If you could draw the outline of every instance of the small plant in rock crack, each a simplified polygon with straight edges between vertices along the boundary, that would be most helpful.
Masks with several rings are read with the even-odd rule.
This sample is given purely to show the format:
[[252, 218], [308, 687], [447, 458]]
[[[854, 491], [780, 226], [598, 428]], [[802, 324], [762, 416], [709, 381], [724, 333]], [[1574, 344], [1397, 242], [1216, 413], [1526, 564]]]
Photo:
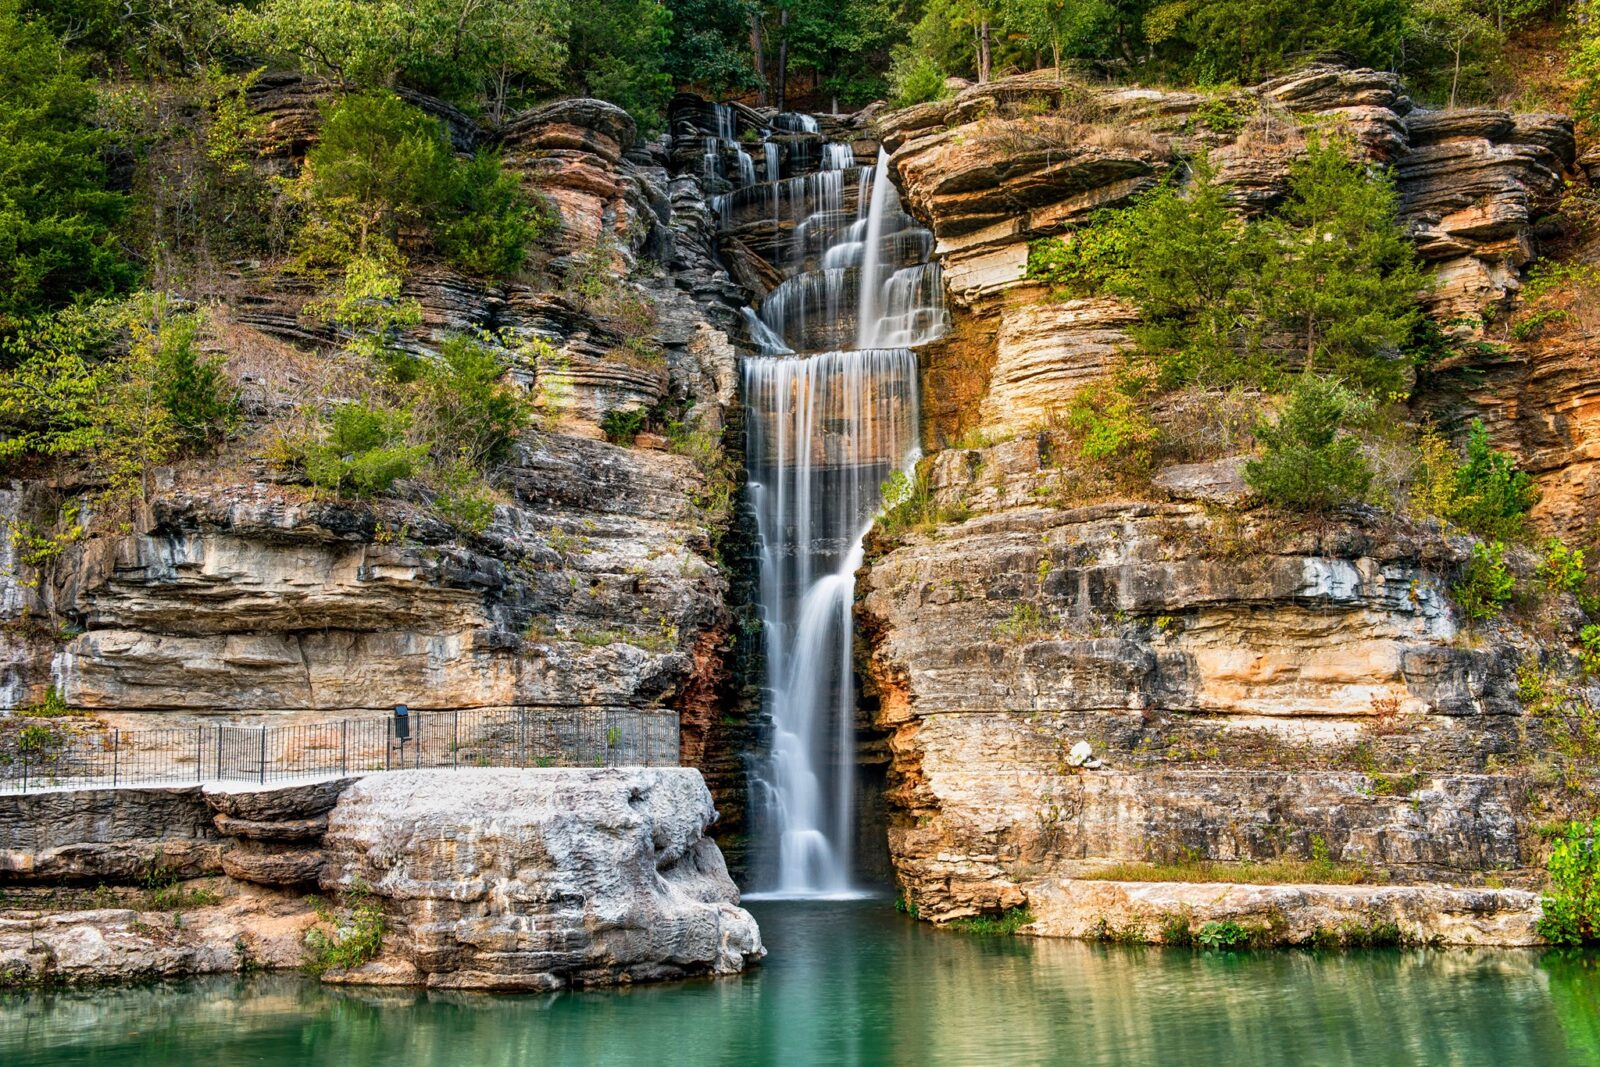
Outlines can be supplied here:
[[1205, 948], [1212, 949], [1230, 950], [1247, 946], [1251, 940], [1251, 932], [1232, 920], [1217, 921], [1213, 920], [1203, 924], [1194, 936], [1195, 941]]
[[380, 904], [365, 883], [357, 882], [344, 892], [344, 906], [337, 908], [321, 898], [311, 898], [319, 923], [308, 931], [305, 940], [305, 967], [309, 973], [320, 975], [329, 971], [355, 968], [375, 958], [381, 949], [388, 925]]

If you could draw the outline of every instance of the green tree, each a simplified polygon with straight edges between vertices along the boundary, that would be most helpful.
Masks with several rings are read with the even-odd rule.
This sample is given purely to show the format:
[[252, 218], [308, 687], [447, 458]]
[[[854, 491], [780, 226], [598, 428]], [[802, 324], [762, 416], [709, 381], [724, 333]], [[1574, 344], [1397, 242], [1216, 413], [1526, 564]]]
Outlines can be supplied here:
[[405, 85], [457, 99], [475, 100], [478, 93], [488, 97], [495, 114], [521, 92], [547, 91], [560, 86], [569, 16], [579, 13], [561, 0], [267, 0], [256, 7], [238, 7], [229, 14], [231, 31], [241, 44], [262, 54], [293, 57], [309, 72], [338, 79], [350, 87], [369, 88]]
[[568, 0], [571, 30], [564, 81], [569, 90], [604, 99], [628, 110], [646, 132], [659, 128], [664, 108], [673, 91], [672, 80], [663, 67], [671, 35], [671, 11], [659, 0]]
[[459, 460], [477, 471], [487, 470], [507, 459], [517, 436], [531, 421], [531, 406], [520, 390], [504, 381], [505, 365], [493, 347], [476, 338], [458, 335], [444, 341], [437, 361], [420, 378], [419, 424], [438, 461]]
[[750, 0], [666, 0], [671, 19], [670, 39], [663, 58], [663, 71], [679, 86], [696, 86], [715, 97], [756, 88], [757, 78], [752, 56], [749, 29], [755, 6]]
[[1540, 935], [1557, 945], [1580, 945], [1600, 940], [1600, 853], [1596, 839], [1600, 831], [1600, 819], [1590, 823], [1572, 822], [1555, 843], [1548, 861], [1549, 891], [1541, 900], [1542, 915], [1536, 927]]
[[553, 225], [550, 215], [526, 199], [515, 177], [502, 171], [497, 156], [485, 151], [464, 163], [454, 155], [441, 123], [391, 93], [380, 91], [346, 96], [327, 110], [319, 142], [310, 150], [299, 183], [310, 212], [298, 241], [303, 262], [339, 265], [361, 257], [394, 262], [393, 252], [404, 233], [423, 227], [431, 245], [467, 270], [492, 276], [511, 274], [522, 264], [528, 244]]
[[1403, 378], [1400, 350], [1412, 335], [1420, 312], [1417, 296], [1427, 283], [1412, 246], [1397, 219], [1397, 196], [1390, 177], [1351, 162], [1341, 141], [1314, 140], [1308, 152], [1291, 167], [1287, 200], [1279, 211], [1260, 224], [1266, 247], [1262, 256], [1260, 287], [1265, 317], [1294, 341], [1303, 355], [1306, 369], [1337, 373], [1368, 387], [1395, 389]]
[[1531, 476], [1515, 467], [1514, 456], [1491, 447], [1486, 429], [1481, 420], [1474, 420], [1469, 431], [1463, 464], [1456, 470], [1454, 499], [1448, 517], [1473, 533], [1491, 539], [1515, 539], [1525, 532], [1526, 516], [1541, 495]]
[[1267, 502], [1282, 507], [1321, 511], [1362, 498], [1372, 482], [1372, 472], [1357, 439], [1343, 431], [1358, 402], [1341, 383], [1306, 372], [1297, 380], [1288, 404], [1275, 424], [1258, 427], [1257, 435], [1264, 447], [1263, 454], [1245, 465], [1246, 484]]
[[45, 309], [60, 307], [78, 298], [108, 295], [131, 285], [136, 273], [117, 247], [113, 228], [126, 211], [127, 197], [108, 189], [103, 156], [107, 135], [92, 122], [97, 99], [79, 58], [69, 54], [43, 24], [22, 17], [16, 0], [0, 0], [0, 335], [16, 329], [20, 319]]

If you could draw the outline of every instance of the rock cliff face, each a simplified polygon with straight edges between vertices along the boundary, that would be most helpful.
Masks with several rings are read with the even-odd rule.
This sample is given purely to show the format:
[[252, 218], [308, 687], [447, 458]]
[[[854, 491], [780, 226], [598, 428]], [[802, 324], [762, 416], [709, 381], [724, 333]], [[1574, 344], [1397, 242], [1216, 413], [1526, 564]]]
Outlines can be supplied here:
[[[1467, 544], [1360, 512], [1321, 522], [1240, 510], [1240, 459], [1167, 466], [1145, 483], [1086, 485], [1063, 459], [1071, 445], [1054, 420], [1076, 390], [1106, 378], [1134, 314], [1115, 300], [1051, 300], [1023, 277], [1030, 240], [1063, 232], [1158, 181], [1180, 157], [1205, 147], [1246, 212], [1264, 210], [1282, 195], [1289, 164], [1305, 144], [1296, 115], [1343, 127], [1373, 159], [1391, 165], [1406, 223], [1437, 280], [1431, 310], [1444, 320], [1511, 301], [1531, 253], [1532, 222], [1558, 193], [1575, 154], [1571, 123], [1559, 117], [1416, 109], [1386, 73], [1316, 67], [1226, 96], [1062, 85], [1051, 74], [1005, 79], [880, 120], [910, 210], [934, 231], [957, 317], [950, 336], [923, 351], [927, 448], [946, 447], [930, 461], [931, 526], [874, 538], [856, 589], [870, 710], [887, 746], [892, 855], [899, 882], [922, 916], [938, 920], [1028, 905], [1038, 933], [1088, 935], [1090, 912], [1154, 928], [1163, 909], [1219, 919], [1283, 910], [1388, 910], [1402, 926], [1426, 913], [1470, 916], [1407, 935], [1512, 943], [1529, 938], [1528, 896], [1424, 901], [1422, 883], [1516, 883], [1539, 858], [1531, 828], [1561, 804], [1531, 785], [1539, 732], [1516, 695], [1518, 663], [1550, 654], [1532, 634], [1508, 625], [1468, 631], [1447, 593]], [[1540, 519], [1553, 532], [1577, 532], [1593, 494], [1592, 374], [1572, 351], [1514, 361], [1463, 391], [1547, 487]], [[1392, 903], [1177, 886], [1160, 901], [1078, 877], [1127, 863], [1266, 860], [1316, 856], [1396, 887]], [[1070, 749], [1087, 740], [1091, 765]]]
[[[713, 549], [724, 519], [707, 509], [707, 472], [657, 439], [632, 448], [605, 443], [598, 425], [606, 411], [660, 405], [716, 440], [735, 402], [735, 353], [725, 333], [738, 290], [711, 257], [709, 213], [694, 183], [669, 179], [663, 143], [640, 143], [627, 113], [596, 100], [561, 100], [488, 130], [435, 100], [412, 98], [446, 123], [458, 150], [498, 146], [507, 167], [558, 211], [560, 224], [526, 281], [498, 285], [423, 263], [408, 276], [403, 295], [420, 303], [423, 319], [402, 344], [426, 356], [452, 331], [488, 330], [548, 341], [560, 355], [547, 366], [514, 365], [511, 375], [544, 405], [544, 427], [524, 433], [509, 464], [493, 478], [499, 499], [488, 527], [476, 535], [448, 525], [417, 502], [345, 503], [318, 497], [263, 461], [275, 436], [298, 424], [304, 404], [335, 397], [359, 368], [336, 356], [337, 333], [304, 313], [314, 287], [296, 276], [240, 267], [210, 311], [214, 344], [241, 390], [246, 426], [221, 456], [156, 471], [150, 503], [129, 521], [90, 515], [93, 533], [43, 570], [0, 559], [0, 711], [41, 700], [47, 689], [125, 729], [175, 725], [197, 715], [326, 717], [405, 703], [422, 708], [668, 708], [683, 712], [685, 744], [708, 771], [736, 828], [744, 797], [736, 758], [713, 736], [707, 706], [730, 691], [728, 586]], [[250, 101], [267, 120], [276, 152], [262, 167], [291, 174], [317, 133], [327, 86], [293, 75], [267, 75], [253, 85]], [[67, 479], [16, 482], [0, 490], [0, 523], [47, 528], [83, 487]], [[626, 315], [571, 291], [560, 278], [598, 256]]]
[[305, 893], [320, 886], [336, 899], [354, 893], [375, 900], [386, 920], [380, 955], [359, 967], [328, 973], [327, 981], [477, 989], [544, 989], [738, 972], [764, 956], [759, 933], [707, 832], [717, 815], [698, 771], [674, 769], [405, 772], [277, 787], [87, 790], [0, 798], [0, 986], [165, 977], [266, 967], [297, 967], [307, 960], [307, 931], [320, 920]]

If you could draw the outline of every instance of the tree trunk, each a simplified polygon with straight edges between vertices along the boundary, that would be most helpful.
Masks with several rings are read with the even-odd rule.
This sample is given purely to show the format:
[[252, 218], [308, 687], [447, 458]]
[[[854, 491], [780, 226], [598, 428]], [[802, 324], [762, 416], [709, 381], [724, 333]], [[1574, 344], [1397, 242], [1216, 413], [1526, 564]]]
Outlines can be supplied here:
[[777, 69], [776, 104], [779, 111], [786, 110], [788, 45], [787, 32], [789, 13], [786, 7], [780, 9], [779, 22], [780, 39], [778, 48]]
[[979, 59], [978, 82], [982, 84], [989, 82], [991, 61], [990, 48], [990, 25], [986, 18], [980, 23], [979, 38]]
[[764, 107], [768, 105], [769, 89], [764, 52], [761, 25], [761, 17], [759, 11], [752, 10], [750, 17], [750, 39], [755, 70], [757, 77], [757, 107]]
[[1462, 44], [1458, 43], [1454, 52], [1454, 64], [1451, 88], [1448, 107], [1454, 109], [1456, 105], [1457, 90], [1461, 65]]

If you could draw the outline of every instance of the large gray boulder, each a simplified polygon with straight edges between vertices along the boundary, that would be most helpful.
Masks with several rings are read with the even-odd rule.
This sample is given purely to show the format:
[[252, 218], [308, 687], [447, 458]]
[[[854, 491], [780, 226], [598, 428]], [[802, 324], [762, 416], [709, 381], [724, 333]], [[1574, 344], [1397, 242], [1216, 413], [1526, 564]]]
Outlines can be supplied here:
[[706, 831], [717, 816], [700, 772], [687, 768], [627, 768], [415, 772], [367, 777], [347, 789], [329, 816], [322, 886], [339, 892], [366, 885], [382, 901], [391, 926], [382, 958], [338, 979], [470, 989], [538, 989], [738, 972], [765, 956], [756, 922], [742, 907], [721, 855]]

